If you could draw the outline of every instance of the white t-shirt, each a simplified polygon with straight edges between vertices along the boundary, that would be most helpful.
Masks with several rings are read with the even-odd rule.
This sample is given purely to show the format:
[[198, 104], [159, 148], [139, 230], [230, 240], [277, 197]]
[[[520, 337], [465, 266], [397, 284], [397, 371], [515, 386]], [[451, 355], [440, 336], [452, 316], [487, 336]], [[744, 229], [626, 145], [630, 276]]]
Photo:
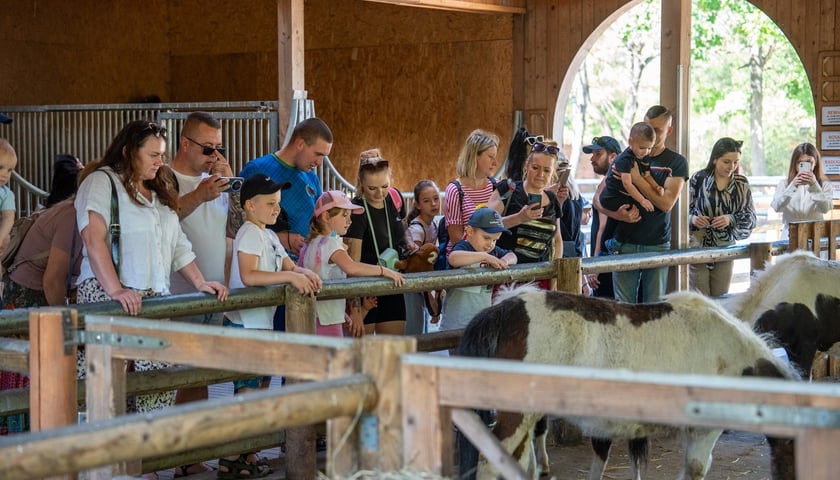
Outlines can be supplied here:
[[[194, 211], [180, 222], [182, 229], [192, 244], [193, 250], [196, 256], [195, 262], [206, 280], [224, 283], [224, 268], [226, 249], [226, 229], [229, 201], [229, 193], [223, 193], [218, 197], [211, 201], [202, 202]], [[183, 196], [196, 190], [201, 181], [211, 175], [205, 173], [200, 176], [188, 176], [173, 170], [178, 182], [179, 195]], [[170, 289], [173, 294], [191, 293], [197, 290], [179, 274], [173, 273], [170, 282]]]
[[[247, 220], [239, 229], [234, 242], [229, 285], [231, 289], [246, 287], [241, 280], [238, 257], [238, 251], [259, 256], [258, 269], [262, 271], [275, 272], [281, 271], [284, 258], [289, 257], [273, 231], [263, 229]], [[249, 329], [273, 329], [273, 318], [276, 306], [270, 306], [229, 312], [225, 315], [233, 322], [240, 324]]]
[[[153, 191], [151, 201], [138, 194], [139, 205], [130, 199], [118, 176], [108, 166], [87, 176], [79, 187], [75, 201], [78, 229], [82, 233], [89, 223], [89, 212], [97, 212], [104, 218], [106, 226], [105, 242], [110, 253], [111, 239], [106, 227], [111, 223], [111, 197], [112, 187], [106, 175], [111, 175], [115, 183], [119, 206], [119, 221], [121, 233], [119, 243], [121, 258], [119, 277], [123, 286], [141, 290], [148, 289], [166, 295], [170, 293], [169, 286], [170, 275], [186, 266], [195, 259], [191, 244], [181, 229], [176, 212], [159, 202]], [[78, 283], [95, 276], [89, 260], [87, 249], [84, 248], [80, 274]]]
[[[315, 272], [323, 280], [345, 279], [348, 275], [337, 265], [329, 262], [330, 257], [338, 250], [344, 250], [344, 245], [340, 236], [326, 236], [322, 235], [314, 238], [307, 245], [301, 261], [302, 266]], [[337, 299], [333, 300], [320, 300], [316, 302], [316, 313], [321, 325], [331, 325], [344, 323], [345, 299]]]

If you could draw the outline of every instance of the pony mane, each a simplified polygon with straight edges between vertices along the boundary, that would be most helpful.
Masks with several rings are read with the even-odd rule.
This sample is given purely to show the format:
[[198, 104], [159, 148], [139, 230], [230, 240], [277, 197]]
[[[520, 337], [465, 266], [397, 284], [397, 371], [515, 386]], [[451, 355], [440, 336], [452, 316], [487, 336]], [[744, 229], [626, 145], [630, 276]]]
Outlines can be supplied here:
[[496, 295], [493, 299], [493, 305], [499, 304], [508, 299], [531, 293], [544, 292], [537, 285], [535, 282], [529, 282], [524, 284], [519, 284], [515, 283], [511, 284], [507, 284], [500, 286]]

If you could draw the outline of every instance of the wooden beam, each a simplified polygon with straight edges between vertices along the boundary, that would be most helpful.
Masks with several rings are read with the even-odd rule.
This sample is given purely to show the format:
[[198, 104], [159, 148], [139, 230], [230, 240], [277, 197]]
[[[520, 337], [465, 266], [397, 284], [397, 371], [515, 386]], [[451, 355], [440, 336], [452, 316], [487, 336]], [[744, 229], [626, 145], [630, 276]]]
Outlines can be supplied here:
[[271, 433], [287, 428], [311, 424], [335, 417], [355, 414], [360, 409], [368, 413], [376, 406], [377, 394], [371, 380], [365, 376], [356, 376], [314, 383], [288, 385], [281, 389], [268, 389], [225, 398], [174, 406], [163, 410], [139, 415], [127, 415], [86, 425], [76, 425], [47, 432], [32, 433], [0, 438], [0, 456], [3, 460], [3, 480], [25, 480], [89, 469], [138, 458], [157, 457]]
[[468, 438], [492, 465], [496, 468], [503, 478], [507, 479], [526, 480], [530, 478], [517, 462], [505, 449], [496, 437], [486, 427], [477, 414], [472, 411], [461, 409], [453, 409], [451, 413], [453, 422], [458, 428], [461, 433]]
[[527, 11], [525, 0], [441, 0], [366, 0], [370, 2], [392, 4], [390, 5], [417, 7], [439, 10], [492, 14], [515, 14], [524, 15]]
[[277, 46], [278, 58], [278, 123], [279, 145], [283, 146], [285, 133], [288, 129], [291, 110], [293, 91], [305, 89], [304, 20], [304, 0], [277, 0], [277, 20], [278, 42]]

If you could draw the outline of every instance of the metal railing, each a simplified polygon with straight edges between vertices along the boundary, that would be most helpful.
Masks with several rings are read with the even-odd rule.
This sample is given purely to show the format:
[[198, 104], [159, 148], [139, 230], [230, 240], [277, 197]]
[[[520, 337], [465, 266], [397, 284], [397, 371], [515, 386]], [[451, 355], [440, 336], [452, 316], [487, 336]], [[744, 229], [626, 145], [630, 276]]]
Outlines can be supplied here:
[[[55, 156], [61, 153], [69, 153], [78, 157], [85, 163], [100, 158], [111, 141], [127, 122], [139, 119], [152, 119], [166, 127], [169, 133], [168, 151], [171, 158], [176, 153], [180, 132], [189, 113], [198, 110], [210, 112], [221, 122], [223, 142], [227, 149], [227, 157], [234, 172], [239, 172], [249, 160], [281, 149], [277, 102], [256, 101], [252, 102], [233, 102], [79, 105], [14, 106], [2, 107], [14, 121], [9, 125], [0, 125], [0, 137], [9, 139], [18, 154], [19, 162], [9, 185], [15, 194], [18, 216], [26, 216], [36, 209], [48, 195]], [[315, 116], [314, 102], [306, 97], [306, 91], [294, 92], [290, 115], [289, 128], [284, 137], [287, 142], [295, 125], [301, 120]], [[354, 193], [356, 187], [346, 180], [327, 158], [317, 172], [324, 188]]]

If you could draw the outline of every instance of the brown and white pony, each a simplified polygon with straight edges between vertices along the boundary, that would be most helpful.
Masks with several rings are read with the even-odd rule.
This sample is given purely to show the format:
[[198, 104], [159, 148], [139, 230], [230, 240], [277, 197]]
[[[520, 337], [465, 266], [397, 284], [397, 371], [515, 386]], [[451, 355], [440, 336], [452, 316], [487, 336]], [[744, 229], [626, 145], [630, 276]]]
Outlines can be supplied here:
[[[734, 376], [753, 375], [795, 379], [799, 376], [789, 365], [774, 356], [767, 344], [743, 322], [726, 313], [721, 307], [699, 294], [686, 292], [670, 294], [663, 303], [635, 305], [559, 292], [549, 292], [520, 287], [508, 293], [494, 305], [478, 313], [465, 330], [458, 351], [462, 356], [510, 359], [539, 363], [643, 371]], [[594, 457], [589, 479], [600, 479], [606, 465], [610, 439], [626, 439], [646, 446], [645, 437], [680, 434], [684, 441], [685, 459], [679, 479], [704, 479], [710, 465], [712, 449], [721, 431], [695, 428], [680, 428], [592, 418], [567, 418], [582, 429], [584, 434], [601, 440], [599, 456]], [[526, 471], [537, 472], [532, 463], [533, 428], [541, 413], [521, 413], [499, 412], [493, 430], [508, 452], [517, 452], [519, 462]], [[460, 448], [462, 478], [496, 479], [497, 474], [491, 464], [479, 457], [474, 447], [462, 437]], [[792, 449], [782, 453], [791, 456], [773, 464], [793, 464]], [[637, 457], [633, 462], [635, 478], [640, 479]], [[479, 412], [489, 421], [488, 412]], [[644, 453], [637, 447], [635, 455]]]
[[793, 304], [799, 303], [807, 307], [812, 313], [816, 314], [815, 306], [816, 296], [818, 292], [840, 298], [840, 262], [821, 259], [806, 251], [797, 251], [776, 257], [775, 263], [756, 273], [751, 280], [750, 286], [745, 292], [720, 300], [723, 307], [734, 316], [752, 325], [767, 311], [774, 310], [779, 303], [786, 302]]

